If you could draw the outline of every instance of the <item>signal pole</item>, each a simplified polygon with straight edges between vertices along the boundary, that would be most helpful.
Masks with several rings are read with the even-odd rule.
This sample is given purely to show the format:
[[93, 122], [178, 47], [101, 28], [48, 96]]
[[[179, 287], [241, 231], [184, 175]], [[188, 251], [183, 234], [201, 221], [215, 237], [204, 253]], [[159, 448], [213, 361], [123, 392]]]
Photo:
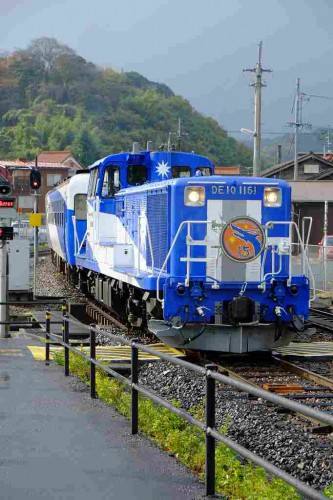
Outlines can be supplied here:
[[260, 175], [261, 163], [261, 119], [262, 97], [262, 87], [268, 86], [262, 82], [262, 73], [270, 73], [273, 71], [269, 69], [263, 69], [261, 64], [262, 46], [263, 44], [261, 40], [259, 43], [258, 57], [258, 61], [255, 67], [251, 69], [243, 69], [243, 72], [248, 72], [255, 73], [256, 79], [249, 85], [254, 87], [255, 91], [255, 99], [254, 122], [254, 140], [253, 163], [253, 176], [257, 176]]
[[[36, 297], [37, 289], [37, 277], [38, 255], [38, 228], [36, 225], [34, 228], [34, 262], [33, 283], [33, 295], [34, 299]], [[38, 195], [36, 191], [35, 190], [33, 194], [34, 196], [34, 213], [37, 214], [38, 212]], [[35, 169], [38, 170], [38, 158], [36, 154], [35, 161]]]
[[0, 309], [0, 322], [1, 320], [0, 329], [0, 337], [5, 339], [8, 335], [8, 326], [4, 323], [8, 318], [7, 313], [8, 309], [8, 305], [4, 304], [7, 302], [8, 294], [8, 256], [7, 241], [3, 240], [4, 241], [0, 241], [0, 303], [1, 301]]

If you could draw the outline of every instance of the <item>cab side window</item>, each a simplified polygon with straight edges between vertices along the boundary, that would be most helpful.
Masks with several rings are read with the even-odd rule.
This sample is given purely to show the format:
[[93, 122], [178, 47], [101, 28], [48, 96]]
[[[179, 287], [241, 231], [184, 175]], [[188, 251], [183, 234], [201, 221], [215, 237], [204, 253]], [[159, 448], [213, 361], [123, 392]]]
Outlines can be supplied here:
[[145, 166], [129, 165], [127, 171], [127, 181], [128, 185], [134, 186], [136, 185], [140, 185], [146, 182], [147, 180], [147, 170]]
[[99, 167], [95, 167], [97, 168], [92, 169], [90, 173], [89, 183], [88, 190], [88, 198], [93, 197], [95, 197], [96, 193], [96, 187], [99, 174]]
[[118, 166], [114, 165], [108, 165], [105, 169], [103, 179], [102, 187], [101, 196], [105, 198], [110, 198], [114, 196], [121, 188], [119, 178], [120, 180], [120, 170]]
[[181, 166], [175, 166], [177, 167], [172, 167], [172, 178], [177, 178], [190, 177], [191, 175], [191, 171], [189, 167]]

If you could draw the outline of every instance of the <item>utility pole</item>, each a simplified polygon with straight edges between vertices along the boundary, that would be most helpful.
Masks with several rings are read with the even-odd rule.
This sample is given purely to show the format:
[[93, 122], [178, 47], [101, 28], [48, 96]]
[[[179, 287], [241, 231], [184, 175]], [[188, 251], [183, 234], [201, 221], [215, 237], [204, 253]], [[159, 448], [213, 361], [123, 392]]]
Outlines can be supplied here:
[[297, 78], [296, 83], [296, 93], [294, 111], [294, 181], [297, 181], [298, 177], [298, 130], [301, 125], [300, 116], [300, 78]]
[[[326, 139], [326, 144], [324, 144], [324, 155], [331, 153], [331, 149], [332, 143], [330, 141], [330, 127], [328, 127]], [[327, 145], [327, 149], [326, 147]]]
[[254, 87], [255, 91], [255, 99], [254, 122], [254, 135], [253, 133], [254, 140], [253, 163], [253, 176], [257, 176], [260, 175], [261, 165], [261, 119], [262, 97], [262, 87], [268, 86], [262, 81], [262, 73], [270, 73], [273, 71], [269, 69], [263, 69], [261, 64], [262, 46], [263, 44], [261, 40], [259, 43], [258, 57], [258, 61], [255, 67], [251, 69], [244, 69], [243, 72], [250, 72], [255, 74], [256, 80], [249, 85]]
[[299, 128], [311, 128], [311, 124], [307, 123], [303, 123], [302, 118], [302, 102], [309, 99], [306, 94], [300, 91], [300, 78], [296, 78], [296, 93], [294, 103], [294, 121], [287, 124], [294, 128], [294, 181], [298, 181], [298, 140]]
[[176, 136], [177, 146], [177, 150], [180, 151], [181, 149], [181, 144], [182, 138], [183, 136], [187, 136], [190, 134], [183, 132], [182, 128], [181, 119], [179, 116], [178, 123], [178, 128], [177, 132], [169, 132], [167, 150], [170, 151], [172, 150], [172, 146], [171, 139], [172, 141], [172, 136]]

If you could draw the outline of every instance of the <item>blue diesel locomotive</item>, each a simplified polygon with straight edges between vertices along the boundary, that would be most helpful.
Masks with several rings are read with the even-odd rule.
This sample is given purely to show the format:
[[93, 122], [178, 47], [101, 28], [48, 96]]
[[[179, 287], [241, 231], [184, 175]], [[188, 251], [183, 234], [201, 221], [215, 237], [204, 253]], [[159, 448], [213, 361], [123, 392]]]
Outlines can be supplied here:
[[[188, 349], [238, 353], [269, 349], [288, 344], [309, 314], [310, 287], [308, 277], [311, 273], [305, 252], [301, 260], [303, 268], [296, 276], [292, 266], [292, 237], [298, 239], [298, 249], [304, 250], [297, 227], [291, 220], [291, 188], [282, 180], [238, 176], [232, 177], [214, 175], [214, 166], [208, 158], [192, 153], [173, 151], [139, 151], [134, 147], [132, 152], [113, 154], [96, 162], [90, 167], [87, 194], [85, 227], [78, 230], [75, 207], [71, 223], [49, 232], [51, 248], [66, 264], [72, 277], [81, 287], [134, 326], [148, 325], [148, 329], [169, 345]], [[60, 241], [78, 241], [68, 254], [59, 250]], [[60, 185], [48, 197], [64, 196]]]

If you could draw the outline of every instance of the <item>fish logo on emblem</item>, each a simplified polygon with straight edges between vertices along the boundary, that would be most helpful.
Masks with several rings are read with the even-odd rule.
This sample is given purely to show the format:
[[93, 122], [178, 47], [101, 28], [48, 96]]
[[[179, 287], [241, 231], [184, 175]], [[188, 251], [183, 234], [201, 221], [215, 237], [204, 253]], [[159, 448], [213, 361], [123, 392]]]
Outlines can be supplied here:
[[249, 262], [257, 259], [264, 249], [266, 240], [264, 231], [259, 222], [252, 218], [247, 216], [240, 216], [232, 219], [224, 226], [221, 232], [220, 243], [223, 251], [227, 257], [236, 262]]

